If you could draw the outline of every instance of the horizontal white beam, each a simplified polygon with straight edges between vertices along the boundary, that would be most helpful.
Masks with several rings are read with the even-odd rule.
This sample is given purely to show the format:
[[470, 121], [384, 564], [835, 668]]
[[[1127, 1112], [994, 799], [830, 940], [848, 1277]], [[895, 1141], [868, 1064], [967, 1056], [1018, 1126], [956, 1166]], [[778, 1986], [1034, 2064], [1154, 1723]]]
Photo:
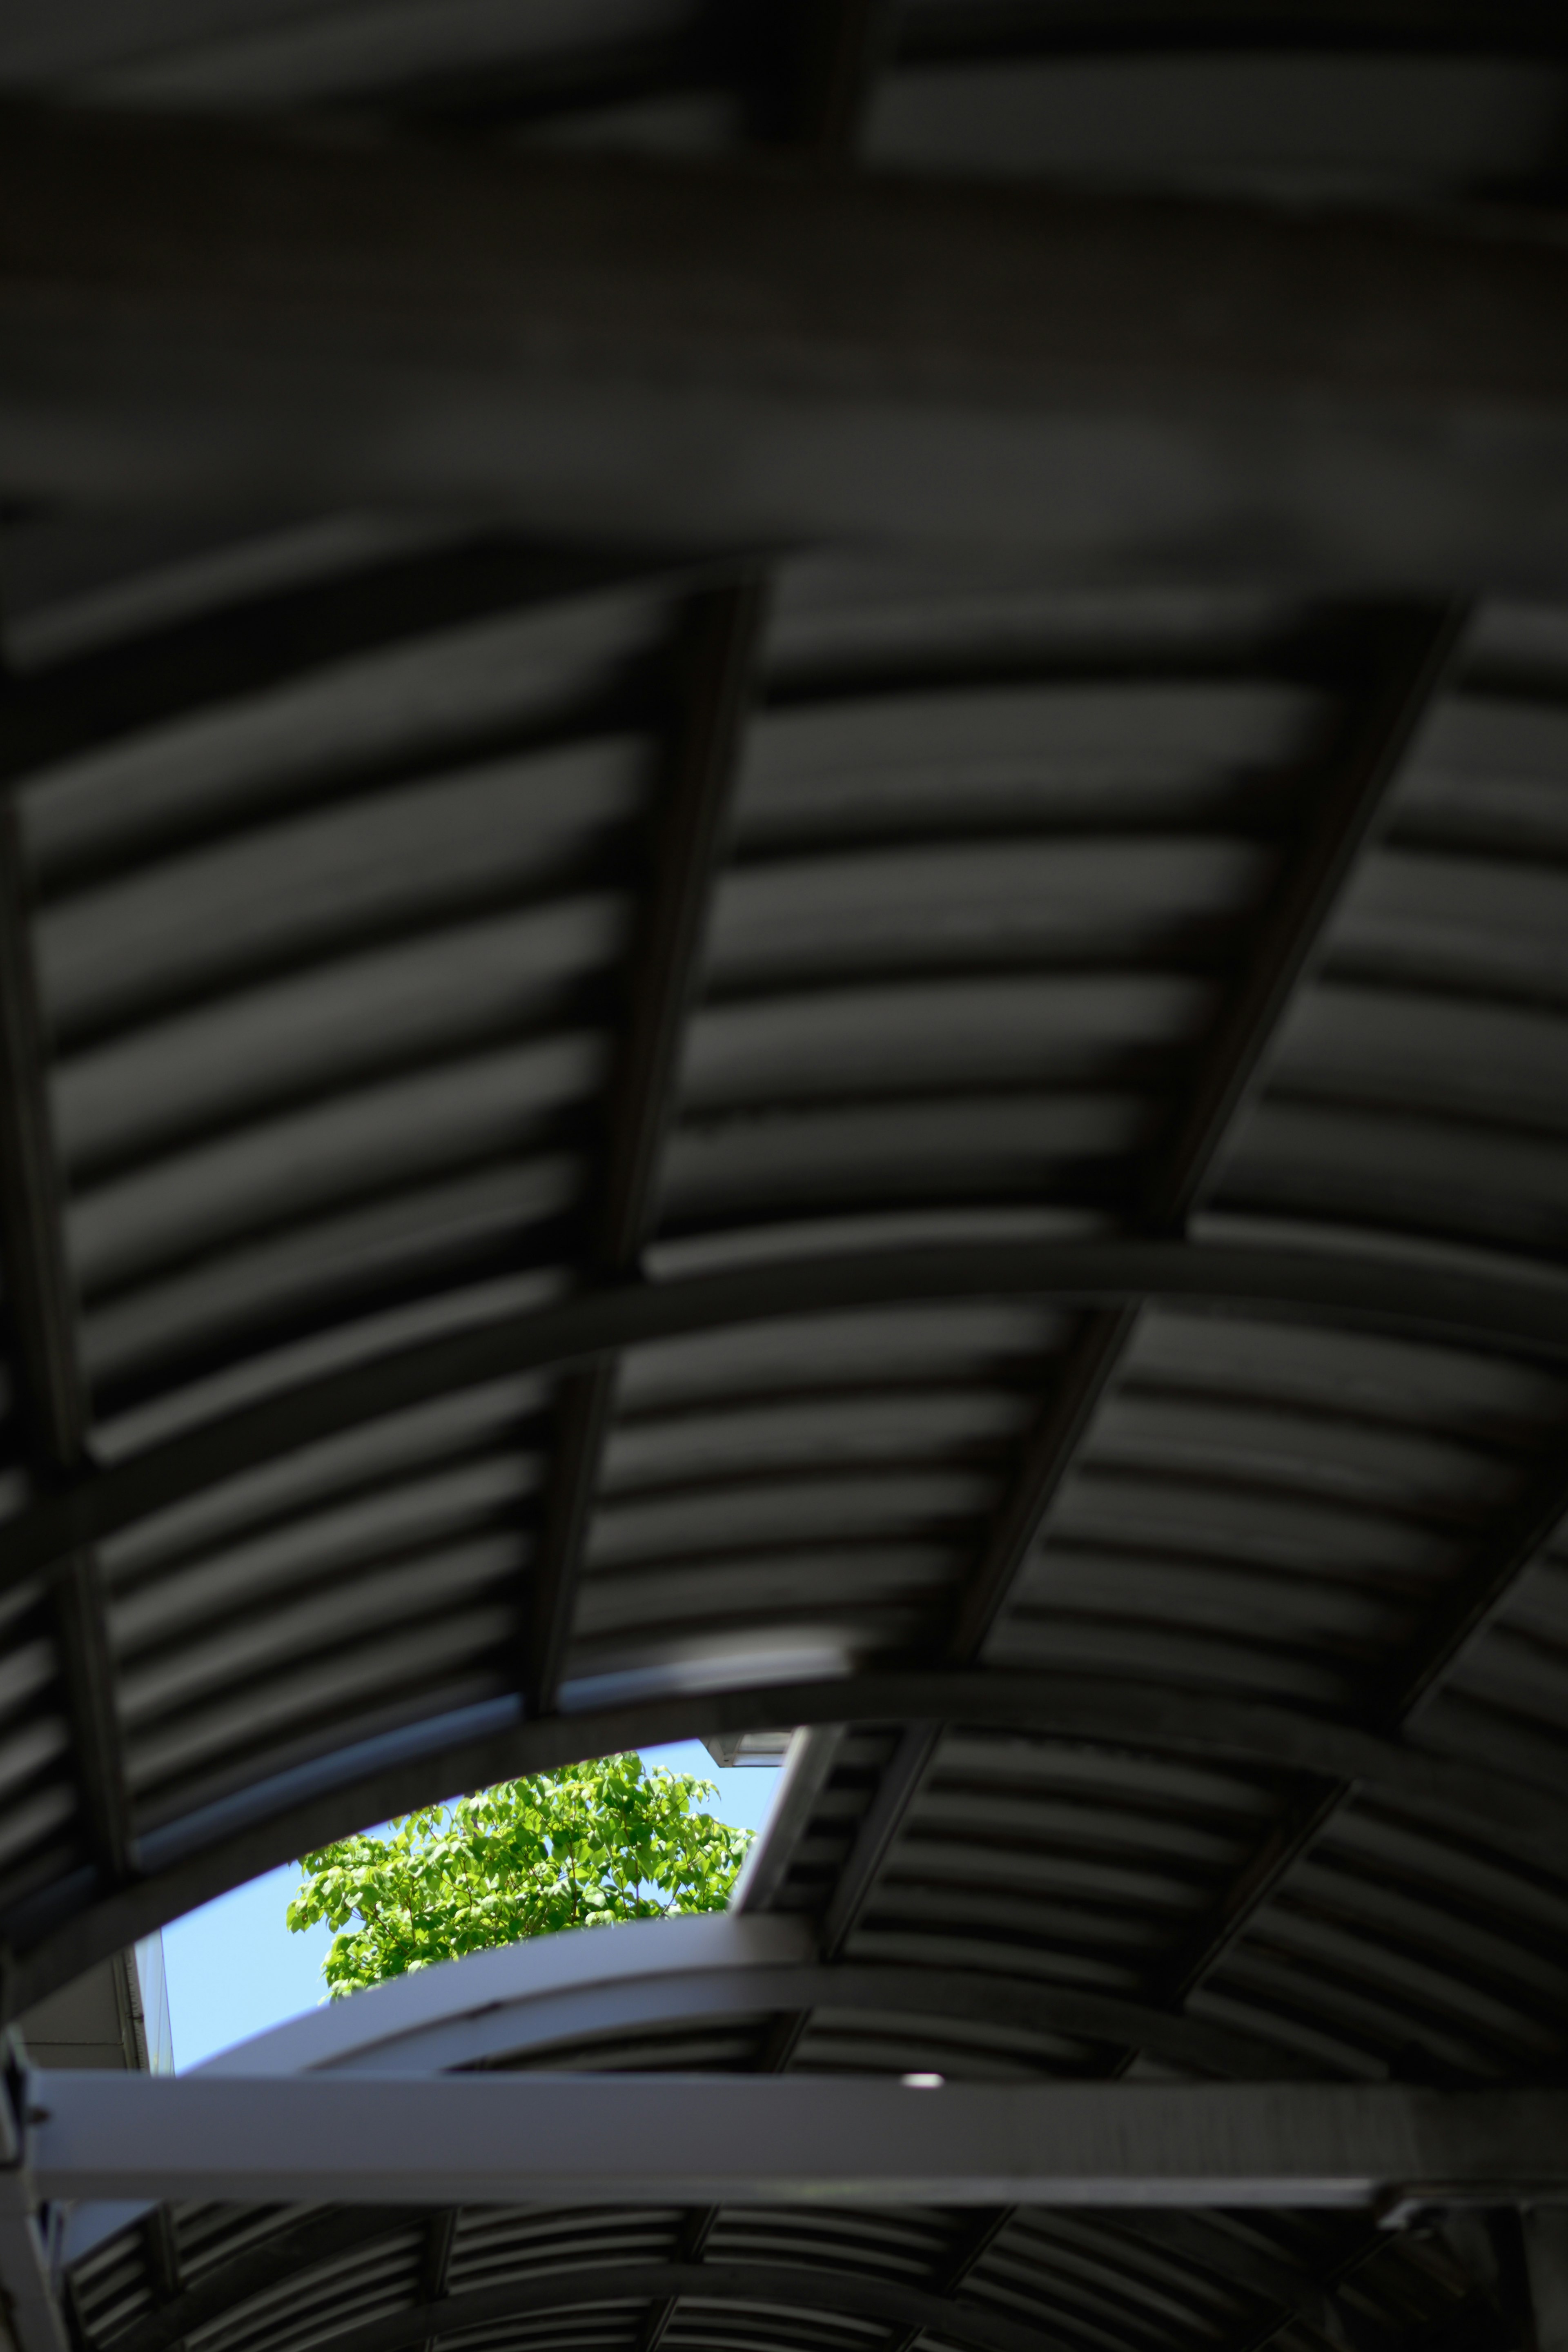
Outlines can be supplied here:
[[175, 2080], [71, 2071], [28, 2078], [29, 2162], [38, 2193], [57, 2198], [403, 2203], [820, 2203], [1080, 2206], [1324, 2206], [1405, 2211], [1425, 2202], [1568, 2201], [1568, 2093], [1445, 2093], [1381, 2086], [918, 2086], [878, 2079], [594, 2075], [191, 2077]]
[[538, 529], [677, 546], [765, 545], [825, 533], [1010, 541], [1071, 565], [1415, 581], [1568, 583], [1568, 251], [1532, 232], [1217, 204], [1168, 203], [752, 165], [673, 164], [310, 136], [16, 110], [0, 121], [0, 475], [11, 494], [195, 499], [262, 495], [493, 506]]

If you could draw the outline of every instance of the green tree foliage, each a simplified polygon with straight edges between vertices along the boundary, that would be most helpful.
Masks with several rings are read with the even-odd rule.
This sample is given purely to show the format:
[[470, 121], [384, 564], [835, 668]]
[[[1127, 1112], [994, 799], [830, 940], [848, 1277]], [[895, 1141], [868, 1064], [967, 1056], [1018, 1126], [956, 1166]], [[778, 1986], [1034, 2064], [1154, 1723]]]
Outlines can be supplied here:
[[302, 1857], [305, 1882], [286, 1913], [288, 1927], [300, 1932], [323, 1920], [336, 1932], [322, 1969], [333, 1998], [460, 1954], [564, 1928], [723, 1908], [752, 1833], [721, 1824], [696, 1807], [717, 1793], [712, 1782], [647, 1768], [634, 1752], [532, 1776], [393, 1822], [390, 1836], [359, 1834]]

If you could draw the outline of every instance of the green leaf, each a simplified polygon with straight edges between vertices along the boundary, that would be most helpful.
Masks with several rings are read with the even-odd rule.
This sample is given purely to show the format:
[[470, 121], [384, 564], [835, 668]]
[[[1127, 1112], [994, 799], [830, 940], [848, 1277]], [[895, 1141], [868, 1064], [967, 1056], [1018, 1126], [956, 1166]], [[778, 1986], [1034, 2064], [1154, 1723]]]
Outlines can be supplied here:
[[322, 1970], [332, 1998], [465, 1953], [569, 1927], [723, 1908], [752, 1835], [721, 1823], [695, 1806], [718, 1793], [712, 1782], [647, 1768], [633, 1752], [535, 1775], [395, 1821], [384, 1838], [360, 1834], [302, 1857], [303, 1883], [285, 1916], [295, 1933], [324, 1921], [335, 1931]]

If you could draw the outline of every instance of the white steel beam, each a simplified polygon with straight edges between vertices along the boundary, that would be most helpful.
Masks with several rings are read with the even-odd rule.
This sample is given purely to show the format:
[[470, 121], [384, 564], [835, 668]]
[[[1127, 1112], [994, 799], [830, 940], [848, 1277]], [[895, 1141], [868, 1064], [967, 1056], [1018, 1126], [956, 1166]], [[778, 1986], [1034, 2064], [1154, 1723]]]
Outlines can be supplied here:
[[37, 2074], [27, 2079], [28, 2159], [37, 2192], [52, 2198], [443, 2204], [823, 2203], [1135, 2207], [1279, 2206], [1357, 2208], [1400, 2218], [1427, 2204], [1568, 2203], [1568, 2093], [1525, 2091], [1449, 2094], [1393, 2086], [1089, 2084], [928, 2087], [863, 2078], [531, 2075], [145, 2078], [84, 2072]]

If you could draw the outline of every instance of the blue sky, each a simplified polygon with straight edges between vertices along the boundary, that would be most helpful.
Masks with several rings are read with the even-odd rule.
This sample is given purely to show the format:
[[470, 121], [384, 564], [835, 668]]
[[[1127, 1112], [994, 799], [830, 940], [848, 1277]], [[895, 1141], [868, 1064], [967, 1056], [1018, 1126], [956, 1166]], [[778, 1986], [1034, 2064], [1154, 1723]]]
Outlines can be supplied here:
[[[174, 1923], [163, 1931], [176, 2068], [184, 2071], [238, 2042], [315, 2007], [324, 1995], [320, 1969], [332, 1937], [325, 1927], [293, 1935], [285, 1927], [284, 1910], [300, 1885], [300, 1872], [292, 1864], [259, 1878]], [[693, 1741], [645, 1751], [646, 1761], [712, 1780], [721, 1792], [708, 1809], [730, 1824], [760, 1828], [780, 1778], [775, 1769], [718, 1769], [700, 1743]]]

